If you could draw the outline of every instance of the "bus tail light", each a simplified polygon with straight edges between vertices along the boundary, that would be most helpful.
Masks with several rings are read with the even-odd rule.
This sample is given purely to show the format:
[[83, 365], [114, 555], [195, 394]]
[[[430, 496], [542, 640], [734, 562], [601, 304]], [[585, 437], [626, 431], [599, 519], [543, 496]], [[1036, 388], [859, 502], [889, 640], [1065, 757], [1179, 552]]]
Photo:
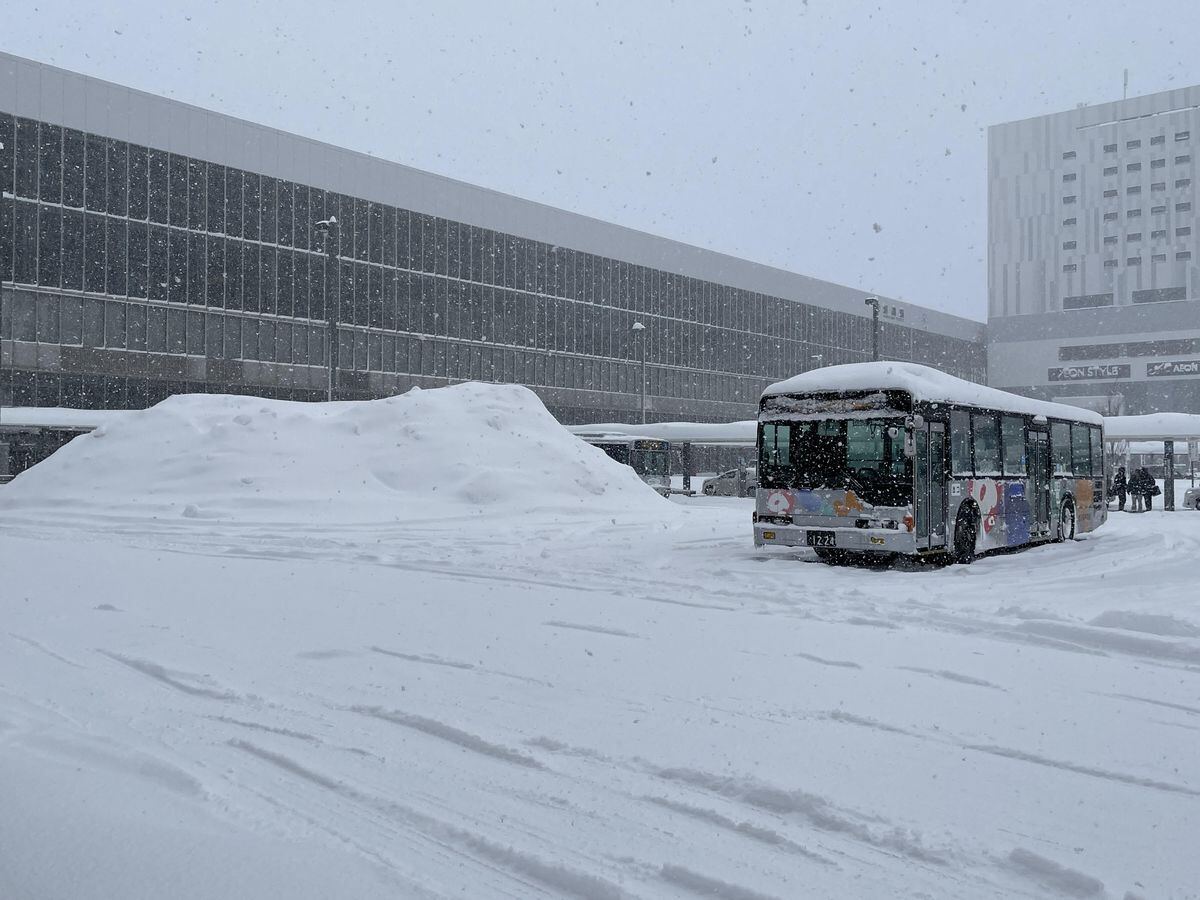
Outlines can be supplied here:
[[912, 532], [914, 527], [914, 519], [911, 514], [907, 514], [903, 517], [902, 521], [905, 528], [908, 532]]

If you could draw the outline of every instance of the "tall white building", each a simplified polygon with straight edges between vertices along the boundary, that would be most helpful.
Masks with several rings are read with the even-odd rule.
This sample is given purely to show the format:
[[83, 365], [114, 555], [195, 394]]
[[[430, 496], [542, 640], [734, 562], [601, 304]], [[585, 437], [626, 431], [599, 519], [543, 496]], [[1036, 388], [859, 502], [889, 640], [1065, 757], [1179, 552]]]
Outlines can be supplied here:
[[1100, 409], [1134, 414], [1166, 410], [1200, 412], [1200, 218], [1197, 214], [1196, 159], [1200, 151], [1200, 85], [998, 125], [989, 129], [989, 273], [988, 378], [993, 386]]

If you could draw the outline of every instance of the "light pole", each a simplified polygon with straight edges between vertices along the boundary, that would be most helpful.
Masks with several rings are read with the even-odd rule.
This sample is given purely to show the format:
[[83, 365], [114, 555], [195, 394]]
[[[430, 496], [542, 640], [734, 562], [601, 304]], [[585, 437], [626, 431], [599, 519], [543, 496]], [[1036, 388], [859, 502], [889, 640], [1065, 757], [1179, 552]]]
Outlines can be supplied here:
[[[338, 333], [337, 332], [340, 309], [340, 274], [337, 270], [339, 253], [338, 247], [339, 233], [338, 221], [334, 215], [315, 223], [315, 229], [325, 235], [326, 259], [324, 293], [328, 319], [327, 326], [327, 352], [328, 368], [327, 401], [333, 401], [336, 392], [339, 361]], [[337, 297], [335, 302], [332, 287], [337, 286]]]
[[646, 327], [639, 321], [635, 321], [632, 326], [632, 330], [640, 345], [641, 377], [640, 407], [641, 411], [641, 423], [646, 424], [646, 396], [647, 392], [646, 351]]
[[878, 361], [880, 357], [879, 353], [880, 303], [878, 298], [870, 297], [865, 299], [865, 304], [872, 307], [872, 361]]

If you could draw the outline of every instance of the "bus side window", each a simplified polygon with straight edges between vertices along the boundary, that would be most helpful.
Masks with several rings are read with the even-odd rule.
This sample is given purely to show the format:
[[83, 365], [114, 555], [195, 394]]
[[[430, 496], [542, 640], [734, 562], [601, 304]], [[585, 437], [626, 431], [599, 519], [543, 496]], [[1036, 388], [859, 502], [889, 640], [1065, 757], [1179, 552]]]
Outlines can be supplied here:
[[972, 475], [970, 418], [968, 412], [957, 410], [952, 410], [950, 420], [951, 453], [952, 475]]
[[1090, 439], [1093, 476], [1103, 476], [1104, 472], [1104, 460], [1102, 436], [1101, 429], [1095, 426], [1090, 426]]
[[1074, 475], [1090, 476], [1092, 472], [1092, 466], [1090, 460], [1090, 430], [1088, 425], [1075, 424], [1071, 426], [1073, 451], [1072, 455]]
[[980, 476], [997, 476], [1001, 474], [1000, 448], [997, 417], [990, 414], [974, 414], [972, 420], [974, 439], [973, 443], [976, 474]]
[[1070, 433], [1070, 426], [1065, 423], [1051, 423], [1051, 448], [1053, 463], [1053, 470], [1055, 475], [1070, 474], [1072, 470], [1072, 459]]
[[1023, 418], [1019, 416], [1004, 416], [1002, 420], [1003, 455], [1003, 472], [1005, 476], [1026, 474], [1026, 455], [1025, 423]]
[[791, 426], [785, 424], [765, 423], [762, 429], [762, 457], [760, 462], [762, 466], [782, 466], [790, 464], [790, 438]]

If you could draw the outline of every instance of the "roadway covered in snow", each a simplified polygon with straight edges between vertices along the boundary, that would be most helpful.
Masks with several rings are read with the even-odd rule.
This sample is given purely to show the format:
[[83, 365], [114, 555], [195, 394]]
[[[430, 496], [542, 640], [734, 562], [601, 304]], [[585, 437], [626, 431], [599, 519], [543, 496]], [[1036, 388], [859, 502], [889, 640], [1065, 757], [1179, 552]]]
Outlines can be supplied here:
[[718, 897], [733, 900], [806, 897], [1189, 896], [1200, 881], [1194, 838], [1200, 823], [1200, 603], [1195, 597], [1200, 514], [1117, 515], [1086, 540], [979, 559], [974, 565], [873, 571], [825, 567], [803, 551], [754, 551], [750, 537], [751, 501], [721, 498], [662, 500], [615, 463], [568, 435], [521, 389], [467, 386], [374, 403], [308, 407], [239, 398], [182, 398], [81, 439], [0, 491], [0, 883], [4, 897]]

